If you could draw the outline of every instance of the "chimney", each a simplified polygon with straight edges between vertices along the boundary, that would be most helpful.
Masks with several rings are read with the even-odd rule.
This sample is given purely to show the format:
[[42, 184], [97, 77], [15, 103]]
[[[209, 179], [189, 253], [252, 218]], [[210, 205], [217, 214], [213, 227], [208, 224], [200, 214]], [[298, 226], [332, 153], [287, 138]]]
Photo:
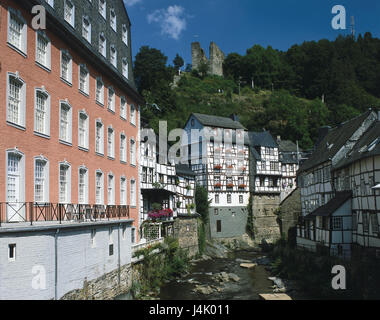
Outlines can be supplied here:
[[239, 122], [239, 118], [237, 114], [231, 114], [230, 117], [233, 121], [235, 121]]

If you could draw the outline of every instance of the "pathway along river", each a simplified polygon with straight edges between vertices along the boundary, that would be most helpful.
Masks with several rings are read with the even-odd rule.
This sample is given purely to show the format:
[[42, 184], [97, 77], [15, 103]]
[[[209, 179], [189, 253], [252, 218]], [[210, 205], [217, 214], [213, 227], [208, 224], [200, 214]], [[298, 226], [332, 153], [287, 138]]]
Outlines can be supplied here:
[[[172, 280], [161, 287], [160, 293], [157, 299], [166, 300], [260, 300], [259, 293], [273, 293], [273, 282], [267, 278], [271, 276], [262, 264], [250, 269], [240, 267], [242, 260], [247, 260], [251, 261], [263, 255], [252, 251], [238, 251], [228, 254], [228, 258], [213, 258], [212, 260], [198, 261], [192, 267], [189, 274], [183, 277]], [[233, 273], [239, 277], [238, 281], [231, 280], [222, 282], [217, 281], [214, 276], [220, 272]], [[194, 290], [199, 283], [203, 287], [208, 287], [221, 288], [221, 290], [215, 290], [208, 294], [203, 294], [199, 292], [194, 292]], [[292, 299], [306, 299], [306, 297], [295, 292], [289, 293]], [[130, 299], [130, 295], [121, 295], [116, 300], [123, 300]]]

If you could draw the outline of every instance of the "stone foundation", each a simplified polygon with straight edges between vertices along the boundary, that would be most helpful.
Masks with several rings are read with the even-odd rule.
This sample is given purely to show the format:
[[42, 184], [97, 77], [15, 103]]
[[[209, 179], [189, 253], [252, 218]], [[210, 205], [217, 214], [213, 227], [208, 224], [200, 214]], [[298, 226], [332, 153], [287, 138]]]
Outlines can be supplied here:
[[[131, 290], [134, 282], [138, 282], [140, 278], [140, 263], [131, 263], [120, 268], [120, 274], [118, 269], [115, 270], [91, 281], [84, 281], [83, 288], [71, 291], [64, 295], [60, 300], [111, 300], [120, 295], [126, 293]], [[120, 282], [119, 279], [119, 273], [120, 275]]]
[[252, 195], [252, 211], [254, 240], [256, 244], [260, 244], [264, 241], [268, 243], [272, 243], [280, 238], [280, 230], [278, 221], [278, 217], [276, 213], [279, 207], [280, 199], [279, 195]]
[[175, 220], [173, 227], [174, 227], [174, 237], [178, 238], [179, 247], [183, 249], [188, 251], [189, 256], [192, 257], [196, 256], [199, 252], [198, 239], [198, 215], [185, 215], [181, 216], [178, 216]]

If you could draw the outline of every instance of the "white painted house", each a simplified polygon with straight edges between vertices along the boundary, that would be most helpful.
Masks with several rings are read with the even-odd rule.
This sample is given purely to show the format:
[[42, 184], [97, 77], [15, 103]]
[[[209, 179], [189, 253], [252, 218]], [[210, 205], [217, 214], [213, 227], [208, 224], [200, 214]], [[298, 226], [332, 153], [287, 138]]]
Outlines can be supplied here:
[[309, 159], [302, 164], [298, 172], [298, 183], [301, 190], [301, 198], [302, 216], [299, 224], [297, 228], [297, 245], [315, 251], [319, 248], [324, 247], [332, 253], [337, 253], [349, 256], [352, 242], [351, 235], [351, 196], [349, 192], [343, 192], [334, 188], [332, 173], [334, 167], [351, 152], [355, 145], [371, 125], [377, 120], [377, 114], [370, 110], [355, 118], [327, 131], [323, 138], [322, 136]]
[[244, 234], [247, 216], [247, 206], [249, 199], [249, 141], [246, 128], [239, 122], [237, 116], [225, 117], [194, 113], [189, 118], [184, 128], [184, 135], [182, 140], [183, 148], [189, 152], [185, 156], [196, 175], [197, 183], [207, 188], [209, 197], [211, 201], [209, 214], [212, 237], [227, 238]]

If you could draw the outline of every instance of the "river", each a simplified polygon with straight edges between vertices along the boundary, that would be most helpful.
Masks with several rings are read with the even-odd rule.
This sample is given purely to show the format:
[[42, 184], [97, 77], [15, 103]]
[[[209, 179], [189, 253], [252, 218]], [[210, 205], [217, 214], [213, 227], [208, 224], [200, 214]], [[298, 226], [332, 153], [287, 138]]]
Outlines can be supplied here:
[[[273, 293], [273, 282], [267, 278], [272, 275], [262, 265], [258, 265], [251, 269], [243, 268], [240, 265], [244, 260], [251, 261], [263, 255], [250, 250], [244, 251], [236, 251], [228, 254], [228, 258], [214, 258], [211, 260], [199, 261], [193, 264], [188, 274], [180, 278], [174, 279], [163, 285], [160, 290], [160, 294], [154, 298], [162, 300], [260, 300], [259, 293]], [[215, 279], [215, 275], [222, 272], [237, 275], [238, 279], [220, 282]], [[212, 292], [204, 294], [193, 290], [199, 285], [213, 289]], [[295, 291], [287, 294], [293, 299], [303, 299], [306, 297]], [[131, 299], [129, 295], [123, 295], [117, 298], [119, 300]]]

